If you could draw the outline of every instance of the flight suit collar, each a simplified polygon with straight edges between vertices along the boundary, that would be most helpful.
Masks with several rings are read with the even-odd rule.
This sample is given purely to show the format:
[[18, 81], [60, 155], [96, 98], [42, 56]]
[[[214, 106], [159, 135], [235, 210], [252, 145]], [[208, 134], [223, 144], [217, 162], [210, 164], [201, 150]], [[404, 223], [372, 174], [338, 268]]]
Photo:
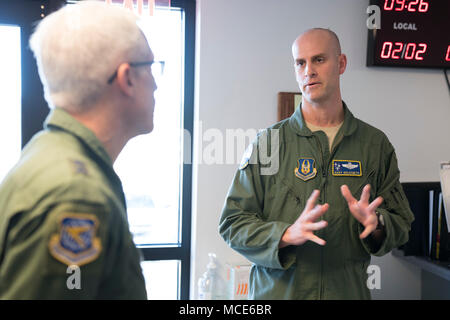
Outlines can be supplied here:
[[94, 133], [74, 118], [66, 111], [61, 108], [53, 108], [44, 123], [44, 128], [48, 130], [51, 129], [63, 130], [77, 137], [96, 157], [95, 161], [102, 167], [105, 173], [112, 183], [112, 187], [121, 201], [126, 213], [126, 202], [121, 181], [114, 170], [112, 160], [99, 140]]
[[102, 144], [91, 130], [90, 130], [81, 123], [74, 118], [66, 111], [61, 108], [56, 107], [50, 111], [50, 113], [43, 124], [45, 129], [55, 128], [66, 131], [72, 134], [78, 138], [101, 159], [108, 166], [112, 167], [112, 161]]
[[[312, 134], [311, 130], [307, 126], [302, 114], [301, 109], [301, 102], [299, 106], [295, 111], [289, 119], [289, 123], [291, 127], [298, 135], [305, 136], [311, 136]], [[355, 132], [357, 127], [357, 123], [355, 118], [346, 105], [344, 101], [342, 101], [344, 110], [344, 122], [340, 131], [341, 131], [344, 136], [349, 136]]]

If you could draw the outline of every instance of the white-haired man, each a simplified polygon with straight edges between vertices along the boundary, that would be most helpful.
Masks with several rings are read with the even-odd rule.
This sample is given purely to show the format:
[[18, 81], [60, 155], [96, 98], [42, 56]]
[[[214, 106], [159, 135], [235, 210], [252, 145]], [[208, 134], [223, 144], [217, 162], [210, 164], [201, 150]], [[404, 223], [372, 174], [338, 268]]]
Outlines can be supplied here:
[[156, 86], [150, 67], [155, 61], [151, 50], [132, 13], [122, 8], [99, 2], [84, 1], [63, 8], [43, 19], [30, 39], [30, 45], [35, 55], [46, 98], [51, 108], [44, 130], [36, 135], [23, 150], [21, 158], [5, 179], [0, 188], [0, 299], [147, 299], [145, 284], [140, 265], [140, 256], [128, 227], [125, 200], [120, 179], [114, 171], [112, 165], [128, 140], [137, 135], [151, 132], [153, 128], [154, 93]]

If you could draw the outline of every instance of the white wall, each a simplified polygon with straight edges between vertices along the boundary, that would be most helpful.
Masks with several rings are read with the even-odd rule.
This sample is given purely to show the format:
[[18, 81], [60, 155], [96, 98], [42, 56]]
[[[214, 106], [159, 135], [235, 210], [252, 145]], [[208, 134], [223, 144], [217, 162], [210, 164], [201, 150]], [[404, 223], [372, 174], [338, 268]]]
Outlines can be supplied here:
[[[348, 57], [348, 67], [342, 78], [342, 90], [343, 98], [355, 116], [381, 129], [387, 134], [397, 151], [402, 181], [438, 181], [438, 165], [441, 160], [450, 160], [450, 146], [446, 139], [450, 136], [450, 112], [449, 95], [442, 71], [395, 68], [366, 68], [366, 47], [367, 43], [366, 12], [367, 0], [197, 0], [196, 77], [196, 88], [195, 117], [197, 125], [201, 123], [202, 130], [196, 132], [197, 161], [202, 160], [199, 148], [203, 133], [210, 128], [216, 128], [225, 133], [226, 129], [247, 128], [264, 128], [276, 122], [277, 92], [282, 91], [299, 91], [295, 80], [290, 47], [297, 35], [307, 28], [324, 27], [333, 29], [340, 38], [343, 51]], [[210, 165], [194, 163], [193, 237], [191, 287], [191, 298], [196, 298], [197, 280], [205, 270], [208, 252], [215, 252], [222, 263], [246, 263], [245, 259], [230, 249], [218, 235], [217, 228], [222, 206], [237, 165]], [[382, 275], [381, 290], [372, 291], [373, 298], [398, 299], [420, 299], [420, 270], [390, 255], [380, 258], [373, 258], [372, 263], [380, 266]]]

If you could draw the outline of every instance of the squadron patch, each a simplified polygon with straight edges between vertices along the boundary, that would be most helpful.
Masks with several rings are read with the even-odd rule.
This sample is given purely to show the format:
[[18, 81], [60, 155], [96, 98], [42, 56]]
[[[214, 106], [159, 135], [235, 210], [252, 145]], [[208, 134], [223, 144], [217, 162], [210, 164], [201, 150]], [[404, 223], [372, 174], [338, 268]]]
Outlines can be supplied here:
[[315, 167], [315, 160], [311, 158], [299, 158], [298, 161], [298, 167], [296, 167], [294, 171], [296, 176], [304, 181], [310, 180], [311, 179], [315, 177], [317, 173], [317, 169]]
[[80, 266], [93, 261], [98, 257], [102, 249], [100, 239], [96, 235], [98, 225], [98, 221], [94, 214], [78, 214], [67, 213], [60, 219], [59, 233], [52, 236], [49, 242], [49, 249], [52, 256], [59, 261], [68, 265], [75, 265]]
[[332, 163], [332, 175], [335, 176], [356, 176], [354, 177], [362, 176], [362, 170], [361, 163], [360, 161], [346, 160], [333, 160]]

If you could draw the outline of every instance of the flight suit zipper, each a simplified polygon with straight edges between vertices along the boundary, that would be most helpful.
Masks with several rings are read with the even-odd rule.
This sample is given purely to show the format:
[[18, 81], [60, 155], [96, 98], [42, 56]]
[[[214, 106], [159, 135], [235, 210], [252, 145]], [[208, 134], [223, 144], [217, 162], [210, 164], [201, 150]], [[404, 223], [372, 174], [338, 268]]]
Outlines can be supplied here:
[[[329, 165], [337, 149], [337, 147], [343, 139], [343, 135], [340, 135], [334, 144], [334, 148], [331, 150], [330, 157], [325, 165], [322, 146], [318, 137], [314, 136], [316, 140], [318, 147], [320, 151], [321, 160], [322, 178], [324, 179], [323, 186], [322, 199], [322, 203], [326, 203], [326, 192], [327, 178]], [[324, 299], [324, 256], [323, 258], [324, 252], [324, 248], [321, 248], [321, 262], [320, 281], [319, 298], [320, 300]], [[326, 230], [323, 230], [323, 237], [325, 234]], [[323, 220], [322, 216], [320, 220]]]
[[[323, 150], [321, 145], [320, 140], [316, 135], [314, 135], [314, 139], [315, 139], [318, 146], [319, 151], [321, 160], [321, 167], [323, 183], [322, 188], [323, 192], [321, 192], [321, 195], [322, 203], [326, 203], [326, 194], [325, 190], [326, 186], [326, 175], [327, 177], [326, 167], [324, 161]], [[319, 292], [319, 300], [323, 299], [324, 284], [323, 277], [323, 267], [324, 261], [323, 254], [324, 248], [320, 248], [320, 271]], [[321, 217], [320, 220], [323, 220], [323, 217]], [[322, 233], [326, 232], [323, 229]]]

